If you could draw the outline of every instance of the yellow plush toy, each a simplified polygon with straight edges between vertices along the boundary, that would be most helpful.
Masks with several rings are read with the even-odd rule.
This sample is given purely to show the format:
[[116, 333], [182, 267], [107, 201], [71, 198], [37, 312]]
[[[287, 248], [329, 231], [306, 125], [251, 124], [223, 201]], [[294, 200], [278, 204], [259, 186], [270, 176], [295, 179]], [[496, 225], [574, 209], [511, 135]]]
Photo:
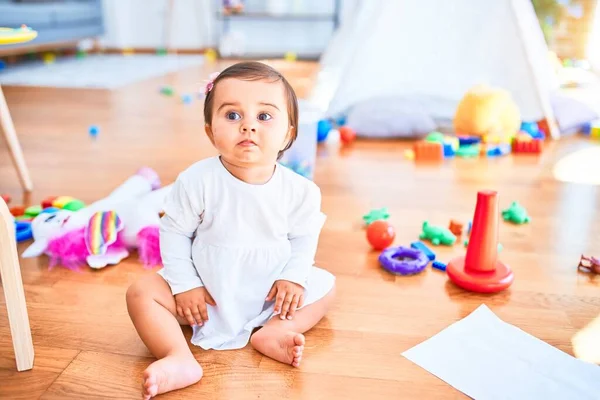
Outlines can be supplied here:
[[519, 109], [507, 91], [485, 85], [478, 85], [473, 87], [467, 92], [458, 105], [454, 120], [454, 128], [457, 135], [465, 135], [480, 136], [486, 142], [503, 142], [508, 143], [519, 131], [521, 124], [521, 119]]

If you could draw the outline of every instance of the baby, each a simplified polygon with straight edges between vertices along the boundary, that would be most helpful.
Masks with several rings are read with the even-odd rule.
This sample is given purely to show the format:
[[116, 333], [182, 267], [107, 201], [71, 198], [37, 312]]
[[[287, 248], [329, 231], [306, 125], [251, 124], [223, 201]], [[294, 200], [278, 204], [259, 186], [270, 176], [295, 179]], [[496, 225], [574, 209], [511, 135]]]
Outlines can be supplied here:
[[306, 338], [302, 335], [322, 319], [333, 300], [335, 279], [333, 275], [313, 265], [319, 237], [326, 216], [321, 211], [321, 192], [314, 183], [277, 162], [297, 137], [298, 117], [297, 98], [291, 86], [279, 72], [261, 62], [242, 62], [225, 69], [207, 87], [204, 107], [205, 131], [220, 155], [197, 162], [179, 175], [166, 199], [161, 224], [160, 245], [164, 267], [155, 274], [144, 276], [127, 290], [127, 307], [133, 323], [142, 340], [157, 359], [143, 373], [143, 398], [148, 399], [158, 394], [188, 386], [201, 380], [203, 371], [190, 350], [180, 325], [192, 325], [191, 343], [205, 349], [227, 350], [244, 348], [249, 342], [257, 351], [277, 361], [299, 367]]

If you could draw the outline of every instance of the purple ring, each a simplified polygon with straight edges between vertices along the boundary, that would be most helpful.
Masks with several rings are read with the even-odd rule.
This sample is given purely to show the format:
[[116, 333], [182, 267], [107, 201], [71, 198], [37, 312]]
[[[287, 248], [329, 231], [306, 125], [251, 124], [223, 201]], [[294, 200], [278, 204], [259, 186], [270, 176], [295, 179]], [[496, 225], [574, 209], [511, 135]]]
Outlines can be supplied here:
[[380, 254], [378, 259], [382, 267], [393, 274], [406, 275], [416, 274], [424, 270], [428, 264], [429, 260], [425, 253], [419, 250], [407, 247], [399, 246], [397, 247], [391, 247], [386, 249]]

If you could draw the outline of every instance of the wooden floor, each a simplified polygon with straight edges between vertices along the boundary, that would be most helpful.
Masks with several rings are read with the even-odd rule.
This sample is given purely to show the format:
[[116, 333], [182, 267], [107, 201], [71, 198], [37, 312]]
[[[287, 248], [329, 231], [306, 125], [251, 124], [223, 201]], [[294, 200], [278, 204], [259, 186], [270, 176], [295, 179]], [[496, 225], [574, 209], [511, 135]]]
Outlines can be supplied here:
[[[552, 165], [566, 154], [591, 145], [585, 140], [570, 139], [551, 145], [543, 156], [451, 161], [442, 166], [418, 166], [403, 157], [407, 142], [360, 142], [342, 152], [320, 148], [315, 179], [323, 191], [323, 211], [328, 215], [317, 256], [317, 263], [337, 276], [338, 298], [330, 314], [307, 335], [307, 345], [300, 370], [285, 366], [263, 357], [248, 346], [244, 350], [221, 352], [192, 349], [206, 371], [201, 383], [163, 398], [258, 399], [430, 399], [465, 398], [461, 393], [401, 356], [403, 351], [427, 339], [484, 303], [504, 320], [572, 355], [570, 338], [600, 311], [600, 279], [576, 271], [580, 254], [600, 255], [600, 193], [598, 187], [560, 183], [552, 177]], [[35, 203], [49, 195], [71, 195], [90, 203], [104, 195], [143, 165], [155, 168], [166, 184], [191, 163], [214, 153], [204, 134], [200, 101], [188, 106], [158, 94], [160, 84], [170, 84], [180, 91], [196, 91], [209, 73], [223, 66], [210, 65], [112, 91], [4, 88], [36, 187], [29, 201]], [[21, 261], [36, 354], [34, 370], [16, 373], [3, 295], [0, 299], [0, 399], [33, 399], [139, 398], [141, 372], [153, 359], [137, 336], [125, 310], [125, 290], [137, 277], [148, 273], [133, 258], [112, 268], [76, 273], [58, 267], [49, 271], [46, 257]], [[513, 267], [517, 278], [510, 290], [492, 296], [464, 292], [449, 282], [443, 273], [430, 269], [414, 277], [394, 277], [378, 267], [377, 253], [369, 250], [360, 217], [372, 208], [387, 206], [397, 233], [396, 244], [407, 244], [417, 239], [423, 220], [446, 226], [450, 218], [469, 221], [474, 210], [476, 192], [481, 189], [498, 189], [502, 209], [515, 199], [526, 206], [533, 220], [526, 226], [500, 225], [501, 259]], [[5, 144], [0, 140], [0, 192], [9, 192], [17, 203], [23, 199]], [[303, 97], [316, 68], [312, 64], [279, 64]], [[441, 261], [465, 252], [463, 245], [437, 250]], [[87, 134], [89, 124], [101, 127], [99, 137], [93, 142]]]

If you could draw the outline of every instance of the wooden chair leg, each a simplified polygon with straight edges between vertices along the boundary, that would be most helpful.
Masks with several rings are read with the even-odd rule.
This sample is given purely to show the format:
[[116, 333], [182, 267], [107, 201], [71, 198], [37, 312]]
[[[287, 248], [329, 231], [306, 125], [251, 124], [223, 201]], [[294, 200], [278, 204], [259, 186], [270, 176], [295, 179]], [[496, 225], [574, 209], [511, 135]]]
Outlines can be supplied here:
[[16, 168], [21, 184], [26, 192], [31, 192], [33, 189], [33, 185], [29, 173], [16, 132], [1, 86], [0, 87], [0, 127], [3, 132], [9, 147], [9, 150]]
[[31, 332], [25, 298], [15, 238], [14, 224], [7, 206], [0, 196], [0, 275], [5, 296], [8, 316], [18, 372], [33, 369], [34, 351]]

